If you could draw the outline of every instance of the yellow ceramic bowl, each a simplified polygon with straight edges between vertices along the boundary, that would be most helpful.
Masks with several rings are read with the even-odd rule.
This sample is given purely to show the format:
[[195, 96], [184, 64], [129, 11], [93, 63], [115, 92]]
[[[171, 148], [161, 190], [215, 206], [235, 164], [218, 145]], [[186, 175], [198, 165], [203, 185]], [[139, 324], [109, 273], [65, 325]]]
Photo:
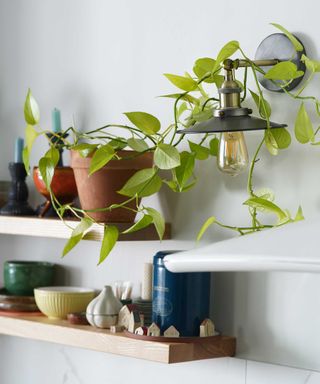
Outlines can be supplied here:
[[50, 318], [55, 319], [63, 319], [67, 317], [67, 314], [75, 312], [84, 312], [88, 304], [95, 296], [95, 291], [92, 289], [77, 287], [62, 287], [43, 287], [34, 289], [35, 299], [37, 305], [41, 312]]

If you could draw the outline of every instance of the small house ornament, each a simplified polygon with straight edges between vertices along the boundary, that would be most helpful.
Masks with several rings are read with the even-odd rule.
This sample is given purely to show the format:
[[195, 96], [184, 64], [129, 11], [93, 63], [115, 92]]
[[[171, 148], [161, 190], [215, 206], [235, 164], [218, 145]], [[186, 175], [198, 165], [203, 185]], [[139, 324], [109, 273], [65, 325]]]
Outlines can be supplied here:
[[153, 322], [148, 328], [148, 330], [147, 335], [150, 336], [159, 337], [160, 335], [160, 329], [157, 324]]
[[138, 335], [147, 335], [148, 329], [148, 328], [144, 326], [142, 326], [138, 327], [135, 331], [135, 334]]
[[171, 326], [165, 331], [164, 332], [164, 337], [179, 337], [180, 335], [179, 331], [172, 325], [173, 326]]
[[200, 337], [203, 337], [214, 336], [215, 332], [215, 328], [214, 324], [211, 319], [204, 319], [200, 326]]
[[137, 309], [136, 305], [132, 304], [129, 304], [122, 307], [119, 312], [118, 320], [118, 324], [119, 326], [123, 326], [126, 330], [127, 328], [128, 330], [129, 326], [130, 315], [133, 310], [137, 310]]
[[134, 333], [137, 328], [141, 327], [141, 323], [140, 314], [138, 310], [134, 310], [132, 311], [131, 311], [129, 320], [128, 331], [132, 333]]

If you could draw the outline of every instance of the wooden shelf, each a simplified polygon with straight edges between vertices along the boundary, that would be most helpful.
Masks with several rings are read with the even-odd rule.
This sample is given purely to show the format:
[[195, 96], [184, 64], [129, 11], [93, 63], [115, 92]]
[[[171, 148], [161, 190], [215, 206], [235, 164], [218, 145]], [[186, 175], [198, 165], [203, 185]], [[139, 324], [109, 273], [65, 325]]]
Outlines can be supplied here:
[[165, 363], [174, 363], [205, 359], [217, 357], [230, 356], [234, 356], [236, 343], [235, 338], [226, 336], [216, 336], [213, 340], [194, 343], [178, 343], [158, 342], [138, 340], [126, 337], [122, 333], [112, 334], [107, 330], [97, 329], [90, 326], [78, 326], [72, 325], [63, 320], [52, 320], [42, 316], [33, 316], [15, 317], [14, 316], [0, 316], [0, 333], [7, 335], [15, 336], [56, 343], [103, 352], [111, 353], [131, 357]]
[[[29, 217], [0, 216], [0, 233], [5, 234], [44, 237], [59, 238], [66, 239], [70, 237], [72, 228], [76, 227], [77, 221], [73, 220], [68, 220], [64, 223], [58, 219], [53, 219]], [[150, 226], [134, 233], [119, 236], [119, 241], [148, 240], [159, 240], [155, 227], [151, 224]], [[85, 235], [84, 239], [88, 240], [101, 241], [103, 236], [103, 227], [94, 223], [89, 232]], [[124, 231], [130, 227], [133, 223], [110, 223], [110, 225], [116, 225], [120, 231]], [[163, 239], [166, 240], [171, 238], [171, 225], [167, 222], [165, 232]]]

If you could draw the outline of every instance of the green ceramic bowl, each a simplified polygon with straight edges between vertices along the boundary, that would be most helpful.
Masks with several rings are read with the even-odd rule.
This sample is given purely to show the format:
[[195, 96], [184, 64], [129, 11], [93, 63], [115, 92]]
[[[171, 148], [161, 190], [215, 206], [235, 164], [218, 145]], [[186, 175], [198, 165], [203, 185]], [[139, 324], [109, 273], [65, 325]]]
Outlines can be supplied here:
[[54, 282], [54, 263], [31, 261], [14, 261], [5, 261], [4, 268], [4, 282], [6, 290], [11, 294], [22, 296], [33, 296], [33, 290], [38, 287], [45, 286], [52, 286]]

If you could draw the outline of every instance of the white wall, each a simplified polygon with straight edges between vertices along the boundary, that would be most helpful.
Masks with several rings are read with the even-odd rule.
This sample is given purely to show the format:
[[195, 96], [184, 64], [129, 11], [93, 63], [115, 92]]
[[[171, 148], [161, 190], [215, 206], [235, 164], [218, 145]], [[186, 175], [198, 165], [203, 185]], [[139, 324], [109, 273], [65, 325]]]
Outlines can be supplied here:
[[[164, 126], [172, 121], [172, 104], [167, 100], [154, 97], [174, 90], [162, 76], [163, 72], [178, 73], [191, 69], [195, 57], [214, 56], [223, 44], [232, 39], [238, 39], [251, 58], [258, 44], [267, 35], [275, 31], [268, 22], [279, 22], [295, 33], [303, 40], [310, 55], [318, 57], [318, 16], [320, 8], [314, 1], [306, 0], [302, 4], [296, 0], [270, 1], [266, 3], [245, 0], [241, 2], [228, 0], [219, 3], [207, 0], [195, 2], [187, 0], [152, 2], [145, 0], [128, 1], [74, 0], [1, 0], [0, 5], [0, 100], [1, 152], [0, 179], [8, 179], [7, 162], [12, 160], [14, 139], [24, 130], [22, 107], [27, 88], [31, 87], [40, 104], [42, 125], [49, 128], [51, 108], [62, 108], [64, 126], [70, 125], [73, 113], [79, 127], [86, 129], [97, 127], [107, 122], [124, 121], [121, 112], [143, 110], [159, 115]], [[320, 284], [319, 275], [279, 273], [237, 273], [217, 275], [213, 310], [216, 323], [221, 330], [238, 336], [238, 356], [311, 369], [320, 370], [319, 296]], [[169, 242], [121, 243], [101, 267], [96, 267], [99, 244], [85, 243], [62, 261], [59, 257], [64, 241], [1, 236], [1, 260], [16, 258], [41, 259], [54, 261], [65, 267], [65, 283], [98, 287], [117, 279], [131, 279], [136, 282], [137, 293], [143, 260], [149, 260], [158, 249], [187, 248], [193, 246], [191, 242], [204, 219], [211, 213], [228, 223], [242, 224], [248, 222], [247, 211], [241, 204], [245, 197], [246, 174], [235, 179], [220, 174], [211, 160], [201, 165], [199, 183], [196, 188], [180, 197], [163, 190], [160, 195], [160, 203], [173, 223], [175, 240]], [[60, 348], [47, 344], [2, 337], [0, 347], [0, 367], [5, 376], [1, 383], [40, 382], [43, 377], [28, 369], [29, 351], [37, 355], [37, 365], [50, 368], [54, 383], [89, 383], [89, 376], [83, 369], [84, 362], [95, 375], [93, 382], [100, 382], [112, 368], [126, 366], [138, 373], [145, 369], [148, 377], [155, 376], [177, 378], [192, 369], [197, 378], [222, 378], [221, 373], [216, 373], [217, 362], [212, 361], [169, 367], [84, 351]], [[275, 189], [278, 203], [294, 211], [301, 203], [307, 218], [320, 213], [320, 182], [318, 176], [319, 148], [294, 144], [290, 149], [273, 158], [264, 150], [258, 163], [255, 184], [259, 187], [267, 186]], [[289, 123], [291, 132], [296, 104], [281, 95], [271, 94], [275, 113], [272, 120]], [[207, 241], [231, 237], [231, 233], [215, 229], [206, 237]], [[251, 155], [262, 133], [248, 135], [249, 150]], [[28, 356], [27, 360], [19, 359], [20, 369], [11, 377], [9, 372], [16, 363], [17, 356]], [[319, 79], [312, 83], [311, 91], [319, 96]], [[114, 384], [123, 382], [123, 378], [112, 372]], [[35, 152], [34, 161], [45, 144], [40, 142]], [[185, 374], [185, 383], [195, 382], [193, 377]], [[246, 376], [238, 374], [239, 383], [243, 383]], [[142, 382], [139, 375], [133, 382]], [[31, 186], [33, 202], [36, 196]]]

